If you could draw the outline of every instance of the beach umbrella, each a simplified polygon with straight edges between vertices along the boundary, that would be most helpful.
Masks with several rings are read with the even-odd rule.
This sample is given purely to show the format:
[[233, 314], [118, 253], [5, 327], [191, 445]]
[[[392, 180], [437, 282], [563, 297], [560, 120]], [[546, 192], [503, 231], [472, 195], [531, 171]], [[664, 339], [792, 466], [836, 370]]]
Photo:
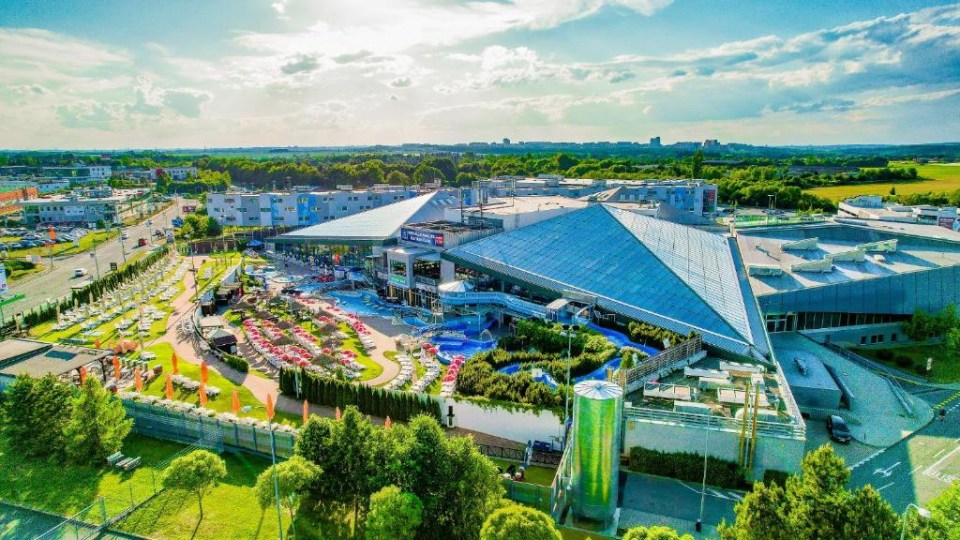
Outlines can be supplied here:
[[114, 355], [113, 359], [114, 375], [116, 380], [119, 381], [120, 379], [120, 362], [118, 357]]
[[203, 383], [207, 383], [209, 379], [208, 367], [206, 362], [205, 361], [201, 361], [201, 380]]
[[57, 323], [58, 325], [62, 322], [61, 321], [60, 304], [58, 303], [56, 306], [56, 317]]
[[205, 408], [207, 403], [207, 395], [205, 385], [201, 383], [198, 390], [200, 406]]
[[81, 366], [79, 369], [79, 377], [81, 385], [84, 383], [87, 375], [87, 371], [85, 366]]
[[238, 393], [235, 387], [232, 392], [232, 410], [234, 414], [240, 414], [240, 402]]
[[171, 375], [168, 373], [166, 376], [166, 382], [165, 395], [168, 400], [173, 400], [174, 394], [172, 380]]
[[268, 420], [272, 420], [274, 418], [275, 414], [273, 399], [270, 393], [269, 395], [268, 393], [266, 403], [266, 412]]
[[302, 413], [303, 417], [303, 422], [304, 426], [308, 421], [309, 415], [309, 405], [308, 403], [305, 399], [303, 402], [303, 409]]
[[335, 420], [340, 420], [341, 418], [341, 412], [339, 407], [338, 406], [335, 410]]
[[91, 309], [93, 306], [94, 302], [92, 290], [90, 292], [89, 290], [88, 300], [88, 304], [89, 302]]
[[98, 338], [97, 338], [94, 343], [94, 348], [99, 349], [101, 346], [101, 340]]
[[388, 430], [391, 428], [392, 424], [392, 422], [389, 416], [387, 416], [385, 420], [384, 427], [384, 428]]
[[179, 374], [178, 362], [178, 358], [176, 354], [177, 353], [173, 353], [171, 357], [172, 369], [172, 373], [175, 375]]
[[134, 371], [134, 377], [135, 387], [138, 392], [142, 393], [143, 389], [143, 381], [141, 375], [141, 371], [140, 367], [136, 367]]

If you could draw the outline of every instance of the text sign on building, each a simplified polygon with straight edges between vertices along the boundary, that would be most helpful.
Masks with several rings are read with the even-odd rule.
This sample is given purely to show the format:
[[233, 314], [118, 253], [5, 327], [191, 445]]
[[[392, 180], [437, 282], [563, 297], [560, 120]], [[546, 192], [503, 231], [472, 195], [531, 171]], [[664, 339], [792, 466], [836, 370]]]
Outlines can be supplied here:
[[408, 288], [407, 279], [403, 276], [395, 275], [391, 275], [388, 283], [401, 287]]
[[436, 247], [444, 247], [444, 237], [443, 233], [407, 228], [401, 228], [401, 240], [408, 242]]

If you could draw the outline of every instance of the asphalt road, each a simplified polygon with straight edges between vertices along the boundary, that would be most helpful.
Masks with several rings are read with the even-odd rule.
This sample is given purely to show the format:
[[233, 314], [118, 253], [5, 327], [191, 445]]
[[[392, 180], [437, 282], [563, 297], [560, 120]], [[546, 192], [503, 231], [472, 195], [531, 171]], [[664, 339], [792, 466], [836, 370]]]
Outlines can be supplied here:
[[960, 402], [956, 400], [946, 406], [948, 412], [945, 421], [940, 421], [938, 416], [928, 425], [895, 445], [877, 452], [854, 466], [851, 478], [851, 486], [873, 485], [897, 512], [902, 512], [910, 503], [924, 505], [948, 487], [954, 481], [960, 478]]
[[[136, 247], [137, 239], [143, 237], [153, 241], [150, 231], [163, 230], [173, 218], [179, 216], [182, 201], [178, 200], [173, 206], [152, 218], [153, 226], [148, 226], [145, 222], [121, 229], [128, 235], [128, 240], [121, 240], [119, 236], [109, 241], [97, 245], [94, 250], [62, 258], [54, 257], [54, 267], [49, 269], [49, 259], [43, 258], [44, 271], [11, 284], [9, 295], [13, 295], [21, 293], [25, 295], [25, 299], [4, 306], [4, 316], [10, 317], [13, 312], [22, 312], [33, 308], [48, 300], [52, 300], [70, 293], [70, 287], [79, 282], [97, 277], [97, 265], [102, 276], [109, 272], [111, 261], [119, 265], [139, 250], [149, 249], [159, 244], [155, 241], [144, 247]], [[90, 272], [86, 278], [75, 278], [74, 273], [76, 268], [85, 268]], [[91, 255], [94, 251], [96, 255], [95, 260]]]
[[[671, 526], [682, 532], [693, 533], [695, 524], [700, 514], [701, 492], [701, 484], [637, 473], [626, 473], [626, 481], [623, 487], [621, 506], [621, 526], [631, 526], [657, 523]], [[734, 505], [743, 498], [744, 492], [707, 486], [707, 490], [704, 499], [703, 522], [707, 531], [712, 531], [724, 518], [729, 523], [735, 521]]]

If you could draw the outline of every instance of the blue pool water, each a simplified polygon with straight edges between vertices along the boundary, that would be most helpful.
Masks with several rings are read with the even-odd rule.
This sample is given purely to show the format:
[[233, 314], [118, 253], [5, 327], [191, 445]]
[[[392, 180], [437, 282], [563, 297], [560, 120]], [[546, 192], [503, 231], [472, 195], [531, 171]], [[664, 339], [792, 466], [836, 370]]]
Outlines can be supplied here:
[[430, 339], [436, 345], [438, 349], [437, 359], [444, 364], [449, 364], [456, 356], [461, 355], [468, 359], [478, 353], [487, 351], [496, 347], [496, 340], [482, 341], [470, 339], [437, 336]]
[[353, 292], [355, 291], [333, 291], [326, 295], [336, 300], [336, 306], [346, 311], [361, 316], [376, 316], [388, 318], [394, 316], [394, 310], [379, 305], [379, 298], [376, 294], [365, 291]]
[[[543, 372], [540, 376], [534, 377], [534, 381], [544, 383], [552, 389], [555, 389], [558, 385], [557, 381], [547, 372]], [[514, 363], [499, 369], [499, 372], [510, 375], [514, 375], [520, 371], [521, 363]]]
[[582, 324], [602, 334], [610, 341], [619, 348], [626, 346], [640, 350], [651, 356], [660, 352], [660, 350], [655, 348], [630, 341], [628, 336], [622, 333], [606, 328], [602, 327], [591, 322], [585, 322], [581, 321]]

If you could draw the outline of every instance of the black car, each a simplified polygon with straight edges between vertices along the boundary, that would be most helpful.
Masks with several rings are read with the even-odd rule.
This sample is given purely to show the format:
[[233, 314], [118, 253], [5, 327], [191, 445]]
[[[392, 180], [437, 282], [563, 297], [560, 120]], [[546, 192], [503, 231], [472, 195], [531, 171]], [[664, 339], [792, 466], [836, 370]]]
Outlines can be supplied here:
[[826, 425], [831, 438], [835, 441], [841, 443], [849, 443], [851, 440], [851, 433], [845, 421], [842, 417], [835, 415], [827, 416]]

